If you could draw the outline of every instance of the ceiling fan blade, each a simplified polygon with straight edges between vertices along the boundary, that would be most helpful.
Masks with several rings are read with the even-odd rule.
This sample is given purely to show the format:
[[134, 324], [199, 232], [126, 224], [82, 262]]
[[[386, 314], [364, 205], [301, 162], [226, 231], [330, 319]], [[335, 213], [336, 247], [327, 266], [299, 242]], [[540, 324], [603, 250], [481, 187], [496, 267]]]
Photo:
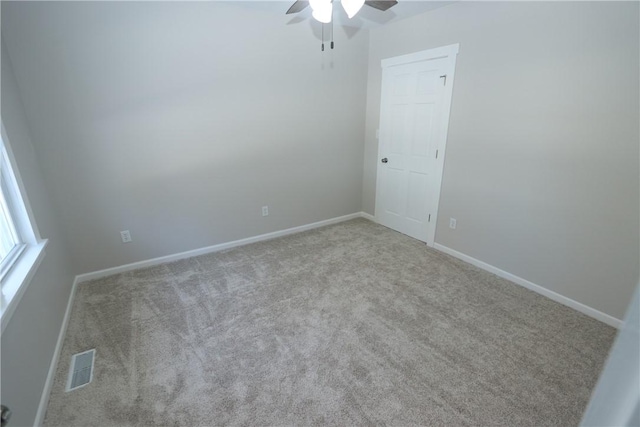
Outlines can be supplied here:
[[385, 11], [392, 7], [398, 3], [398, 1], [394, 0], [366, 0], [365, 4], [376, 9], [383, 11]]
[[296, 0], [287, 11], [286, 14], [292, 14], [297, 13], [305, 9], [309, 4], [308, 0]]

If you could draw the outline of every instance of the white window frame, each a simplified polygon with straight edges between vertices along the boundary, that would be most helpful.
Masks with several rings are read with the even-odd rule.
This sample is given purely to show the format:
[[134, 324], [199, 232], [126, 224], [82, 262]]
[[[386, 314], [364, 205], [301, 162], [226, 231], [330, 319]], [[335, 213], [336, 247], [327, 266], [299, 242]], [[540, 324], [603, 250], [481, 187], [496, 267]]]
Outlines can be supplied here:
[[3, 190], [17, 234], [21, 244], [12, 250], [7, 257], [9, 261], [0, 273], [0, 315], [1, 331], [4, 331], [20, 300], [24, 294], [45, 254], [45, 250], [48, 240], [41, 238], [18, 170], [4, 126], [1, 124], [0, 162], [2, 162], [2, 173], [6, 186]]
[[[13, 218], [19, 217], [13, 205], [17, 200], [15, 193], [15, 189], [10, 184], [12, 177], [8, 161], [8, 156], [2, 151], [0, 151], [0, 181], [2, 194], [0, 201], [3, 207], [2, 211], [8, 213], [9, 232], [15, 245], [0, 263], [0, 282], [4, 282], [5, 277], [26, 248], [26, 244], [23, 240], [21, 235], [18, 231]], [[3, 141], [0, 139], [0, 148]]]

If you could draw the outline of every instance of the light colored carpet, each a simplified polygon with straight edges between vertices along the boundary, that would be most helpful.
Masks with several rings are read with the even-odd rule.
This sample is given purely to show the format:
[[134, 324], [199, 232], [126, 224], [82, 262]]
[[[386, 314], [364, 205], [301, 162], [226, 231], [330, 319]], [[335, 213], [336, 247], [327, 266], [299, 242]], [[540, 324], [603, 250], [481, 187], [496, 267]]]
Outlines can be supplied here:
[[[89, 282], [79, 286], [46, 417], [45, 425], [75, 426], [136, 425], [275, 425], [573, 426], [578, 424], [615, 335], [615, 329], [511, 283], [434, 250], [417, 241], [365, 220], [359, 219], [307, 232]], [[71, 354], [93, 348], [97, 350], [94, 380], [89, 386], [68, 393], [64, 390]]]

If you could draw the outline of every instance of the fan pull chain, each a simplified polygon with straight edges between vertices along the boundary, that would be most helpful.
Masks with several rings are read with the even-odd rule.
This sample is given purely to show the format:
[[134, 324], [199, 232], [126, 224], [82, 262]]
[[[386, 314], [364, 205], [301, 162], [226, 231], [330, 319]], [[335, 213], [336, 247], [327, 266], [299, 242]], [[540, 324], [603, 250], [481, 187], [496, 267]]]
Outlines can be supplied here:
[[321, 51], [324, 51], [324, 23], [321, 24], [322, 30], [322, 36]]
[[332, 14], [331, 19], [331, 29], [330, 27], [331, 35], [331, 44], [330, 44], [332, 51], [334, 48], [334, 40], [333, 31], [334, 25], [333, 12], [333, 8], [331, 14]]

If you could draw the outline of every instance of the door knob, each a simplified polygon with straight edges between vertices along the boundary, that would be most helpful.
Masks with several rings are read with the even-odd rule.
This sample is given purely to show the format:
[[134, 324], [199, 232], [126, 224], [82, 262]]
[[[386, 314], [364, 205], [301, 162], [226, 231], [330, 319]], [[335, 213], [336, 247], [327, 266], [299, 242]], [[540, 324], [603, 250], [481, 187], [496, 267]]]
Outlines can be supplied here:
[[380, 160], [382, 161], [380, 162], [384, 163], [388, 163], [388, 159], [386, 158], [384, 158]]
[[11, 416], [11, 412], [8, 407], [4, 406], [5, 405], [0, 405], [0, 423], [2, 427], [3, 427], [7, 426], [9, 419]]

